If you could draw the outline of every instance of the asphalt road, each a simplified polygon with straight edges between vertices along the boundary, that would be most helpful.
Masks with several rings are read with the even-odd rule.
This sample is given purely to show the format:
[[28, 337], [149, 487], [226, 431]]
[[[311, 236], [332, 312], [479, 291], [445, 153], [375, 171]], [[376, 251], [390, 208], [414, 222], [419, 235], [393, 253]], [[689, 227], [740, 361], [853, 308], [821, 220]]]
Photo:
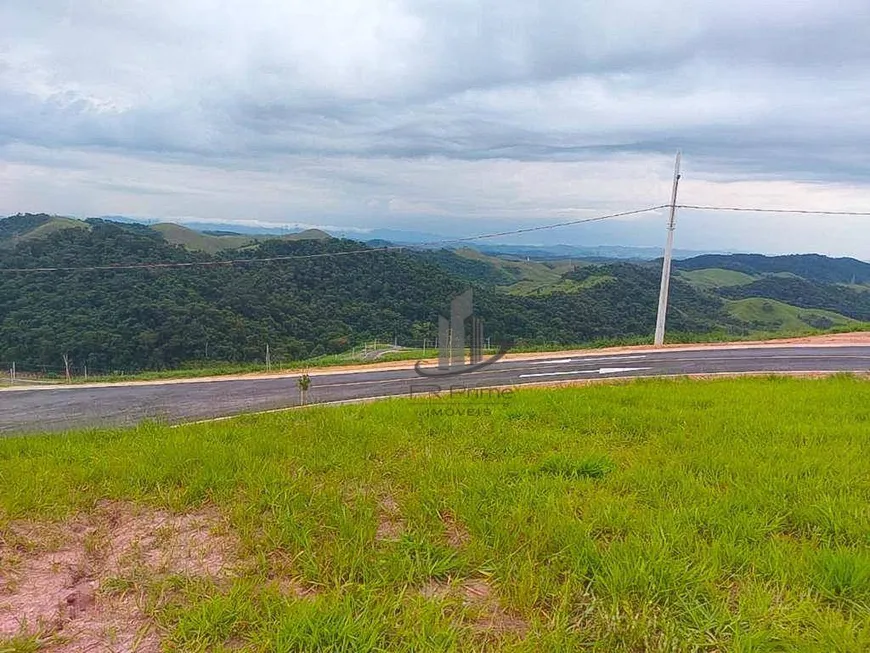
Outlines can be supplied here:
[[[388, 396], [420, 396], [479, 388], [590, 379], [700, 374], [760, 372], [870, 372], [870, 346], [785, 347], [723, 348], [688, 351], [672, 350], [605, 355], [561, 356], [527, 361], [503, 360], [475, 372], [444, 378], [422, 378], [412, 369], [379, 370], [314, 374], [307, 401], [320, 403]], [[300, 399], [295, 374], [283, 377], [233, 379], [151, 385], [76, 387], [0, 391], [0, 434], [20, 433], [135, 424], [147, 419], [176, 423], [214, 418], [248, 412], [273, 410], [298, 405]]]

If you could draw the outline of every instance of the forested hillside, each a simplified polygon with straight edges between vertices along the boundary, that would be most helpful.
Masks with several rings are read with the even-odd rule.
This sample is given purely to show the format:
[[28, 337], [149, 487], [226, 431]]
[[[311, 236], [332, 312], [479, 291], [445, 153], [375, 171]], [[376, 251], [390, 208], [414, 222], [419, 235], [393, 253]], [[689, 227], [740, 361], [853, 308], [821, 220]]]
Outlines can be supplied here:
[[831, 283], [870, 283], [870, 264], [851, 258], [832, 258], [816, 254], [801, 254], [769, 257], [757, 254], [732, 254], [728, 255], [704, 255], [684, 260], [675, 261], [675, 267], [682, 270], [723, 269], [754, 275], [775, 274], [790, 274], [818, 282]]
[[[470, 287], [476, 288], [475, 306], [494, 342], [571, 344], [606, 337], [645, 336], [653, 330], [658, 283], [656, 270], [629, 266], [602, 266], [600, 274], [620, 276], [619, 282], [594, 284], [576, 293], [555, 293], [540, 297], [516, 297], [497, 291], [491, 284], [502, 276], [452, 252], [372, 251], [367, 253], [262, 263], [108, 271], [42, 272], [0, 272], [0, 361], [17, 361], [20, 366], [58, 365], [64, 354], [93, 370], [163, 369], [196, 360], [237, 361], [262, 360], [265, 343], [270, 345], [274, 360], [287, 360], [340, 351], [377, 338], [414, 346], [435, 335], [437, 316], [448, 312], [450, 298]], [[88, 267], [118, 264], [212, 262], [241, 259], [332, 254], [365, 248], [358, 242], [337, 239], [302, 241], [269, 240], [242, 249], [209, 254], [172, 245], [150, 227], [91, 220], [88, 229], [69, 229], [19, 243], [0, 255], [0, 268]], [[721, 301], [676, 280], [671, 327], [678, 331], [706, 331], [722, 325]]]
[[5, 219], [0, 219], [0, 249], [9, 248], [22, 241], [41, 238], [57, 231], [74, 228], [81, 229], [88, 229], [88, 223], [80, 220], [44, 214], [19, 214]]
[[[377, 339], [414, 347], [435, 339], [438, 314], [448, 314], [450, 299], [468, 288], [475, 288], [475, 312], [484, 320], [486, 334], [493, 342], [532, 346], [574, 345], [599, 339], [649, 337], [654, 328], [661, 263], [510, 261], [465, 249], [429, 251], [373, 249], [359, 242], [330, 238], [321, 232], [260, 240], [241, 239], [238, 247], [219, 247], [194, 231], [186, 230], [180, 244], [175, 229], [94, 219], [83, 222], [48, 216], [15, 216], [0, 223], [0, 363], [16, 362], [21, 369], [58, 368], [65, 354], [79, 367], [86, 364], [94, 373], [174, 368], [194, 362], [262, 361], [267, 343], [274, 361], [288, 361], [344, 351]], [[669, 335], [723, 333], [736, 336], [852, 325], [854, 320], [870, 320], [870, 287], [862, 285], [868, 265], [859, 261], [812, 256], [765, 257], [756, 255], [703, 256], [676, 263], [678, 270], [672, 282], [668, 325]], [[116, 270], [87, 270], [82, 267], [178, 262], [195, 266]], [[60, 268], [77, 271], [16, 272], [12, 269]], [[276, 258], [283, 260], [245, 263], [249, 259]]]
[[761, 297], [778, 300], [791, 305], [803, 308], [818, 308], [832, 311], [859, 320], [870, 321], [870, 292], [863, 290], [857, 290], [839, 285], [813, 282], [806, 279], [793, 277], [765, 277], [748, 284], [719, 289], [722, 295], [729, 298], [742, 299], [753, 297]]

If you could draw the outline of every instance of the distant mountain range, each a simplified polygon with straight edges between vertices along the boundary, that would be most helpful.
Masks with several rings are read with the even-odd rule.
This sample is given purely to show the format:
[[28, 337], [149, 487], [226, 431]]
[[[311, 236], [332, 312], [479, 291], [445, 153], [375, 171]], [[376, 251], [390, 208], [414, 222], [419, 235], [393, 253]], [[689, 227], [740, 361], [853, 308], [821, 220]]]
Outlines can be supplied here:
[[200, 251], [212, 254], [225, 250], [243, 248], [267, 239], [302, 240], [322, 240], [332, 238], [328, 233], [316, 229], [270, 234], [244, 234], [227, 230], [201, 230], [173, 223], [152, 223], [116, 216], [81, 220], [72, 218], [42, 214], [18, 214], [0, 220], [0, 249], [12, 247], [19, 242], [41, 238], [57, 231], [72, 228], [89, 230], [96, 224], [107, 222], [150, 230], [159, 234], [169, 243], [182, 246], [192, 251]]
[[[183, 220], [173, 223], [111, 215], [98, 218], [125, 224], [140, 224], [155, 228], [167, 235], [167, 240], [209, 253], [240, 246], [268, 237], [307, 238], [339, 237], [360, 241], [375, 247], [381, 247], [393, 244], [439, 249], [472, 248], [486, 254], [534, 260], [552, 260], [581, 258], [599, 259], [653, 260], [662, 256], [662, 247], [621, 246], [605, 244], [580, 246], [563, 244], [549, 245], [521, 245], [492, 240], [471, 241], [451, 240], [451, 236], [426, 232], [393, 229], [349, 230], [334, 230], [330, 232], [318, 229], [291, 230], [286, 227], [272, 227], [220, 222], [188, 222]], [[674, 258], [683, 259], [705, 254], [727, 254], [731, 252], [703, 250], [674, 249]], [[59, 224], [74, 225], [73, 218], [40, 215]]]

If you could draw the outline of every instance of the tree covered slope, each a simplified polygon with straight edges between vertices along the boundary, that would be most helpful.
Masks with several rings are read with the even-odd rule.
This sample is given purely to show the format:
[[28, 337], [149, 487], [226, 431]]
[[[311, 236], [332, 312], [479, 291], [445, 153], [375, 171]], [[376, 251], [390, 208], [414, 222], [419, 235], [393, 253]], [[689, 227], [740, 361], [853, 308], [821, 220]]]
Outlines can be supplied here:
[[[225, 247], [232, 235], [185, 236], [185, 243], [178, 242], [178, 230], [92, 219], [64, 229], [52, 216], [17, 216], [0, 221], [5, 247], [0, 253], [0, 362], [16, 361], [20, 366], [58, 366], [64, 354], [95, 371], [167, 369], [193, 361], [258, 361], [269, 344], [273, 361], [296, 360], [321, 354], [342, 352], [375, 339], [413, 347], [435, 338], [438, 316], [448, 314], [450, 299], [468, 288], [475, 289], [475, 311], [493, 342], [558, 346], [607, 339], [648, 337], [654, 329], [660, 274], [659, 263], [517, 262], [461, 251], [384, 250], [318, 232], [260, 240], [241, 238], [239, 247]], [[848, 326], [855, 320], [870, 320], [870, 293], [860, 288], [862, 262], [821, 257], [769, 257], [738, 255], [734, 257], [704, 256], [676, 263], [681, 271], [672, 280], [668, 333], [728, 333], [742, 337], [753, 332]], [[117, 270], [87, 270], [92, 267], [155, 263], [206, 264], [189, 266]], [[12, 272], [16, 268], [73, 268], [77, 271]], [[278, 258], [266, 263], [244, 260]]]
[[[277, 262], [127, 270], [32, 273], [0, 272], [0, 360], [29, 365], [57, 365], [64, 353], [95, 370], [168, 368], [193, 360], [261, 360], [267, 342], [276, 361], [342, 351], [375, 338], [395, 340], [404, 345], [419, 345], [423, 338], [434, 338], [438, 315], [448, 313], [450, 299], [469, 287], [476, 288], [475, 310], [485, 321], [487, 335], [497, 342], [571, 344], [594, 339], [646, 335], [653, 329], [658, 281], [655, 269], [630, 266], [605, 266], [597, 272], [606, 276], [620, 275], [613, 282], [593, 284], [571, 293], [554, 293], [540, 297], [516, 297], [498, 291], [490, 282], [501, 277], [450, 252], [370, 251], [359, 255], [321, 256], [365, 248], [361, 243], [340, 239], [291, 241], [275, 239], [216, 254], [195, 252], [170, 243], [150, 228], [95, 220], [88, 229], [67, 229], [42, 238], [19, 243], [0, 258], [0, 268], [90, 267], [120, 264], [218, 262], [231, 259], [318, 256]], [[676, 281], [671, 325], [674, 330], [703, 331], [719, 326], [722, 301]]]

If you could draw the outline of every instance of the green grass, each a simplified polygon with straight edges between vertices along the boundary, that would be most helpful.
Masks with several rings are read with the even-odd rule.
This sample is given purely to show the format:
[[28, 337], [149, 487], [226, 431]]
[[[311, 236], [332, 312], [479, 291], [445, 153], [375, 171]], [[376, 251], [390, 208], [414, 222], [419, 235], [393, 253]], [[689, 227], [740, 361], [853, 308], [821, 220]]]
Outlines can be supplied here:
[[512, 260], [497, 256], [490, 256], [472, 249], [465, 248], [456, 250], [455, 254], [471, 259], [485, 262], [500, 270], [506, 272], [515, 279], [514, 283], [499, 287], [504, 291], [516, 295], [546, 294], [557, 291], [571, 292], [583, 287], [582, 285], [563, 279], [562, 276], [573, 269], [575, 265], [584, 265], [584, 263], [565, 260], [543, 261], [522, 261]]
[[213, 254], [229, 249], [242, 248], [260, 241], [269, 239], [298, 240], [319, 239], [329, 238], [328, 233], [314, 229], [307, 230], [297, 233], [278, 236], [215, 235], [204, 233], [188, 227], [172, 223], [160, 223], [150, 227], [155, 231], [159, 232], [168, 242], [182, 246], [190, 250], [207, 252]]
[[[870, 651], [870, 383], [844, 375], [822, 380], [755, 378], [701, 382], [680, 380], [519, 391], [488, 406], [475, 417], [447, 417], [443, 407], [461, 408], [463, 400], [399, 400], [338, 408], [323, 407], [179, 428], [150, 424], [131, 430], [108, 430], [0, 440], [0, 542], [14, 520], [53, 520], [89, 512], [105, 498], [185, 512], [211, 506], [225, 515], [242, 542], [236, 574], [224, 582], [182, 577], [138, 580], [167, 650], [332, 651]], [[505, 613], [527, 625], [525, 632], [480, 628], [480, 605], [421, 593], [432, 580], [455, 584], [484, 579]], [[375, 538], [385, 496], [393, 502], [402, 533], [391, 541]], [[319, 590], [313, 597], [292, 598], [275, 591], [272, 580], [282, 575]], [[459, 523], [469, 536], [462, 545], [449, 543], [446, 523]]]
[[690, 271], [679, 271], [679, 277], [698, 287], [706, 289], [742, 285], [746, 285], [756, 280], [753, 276], [741, 272], [717, 268], [710, 268]]
[[870, 292], [870, 285], [866, 284], [862, 284], [854, 283], [856, 284], [848, 283], [841, 284], [836, 284], [843, 287], [844, 287], [861, 292]]
[[818, 309], [806, 309], [793, 306], [773, 299], [757, 298], [728, 301], [726, 305], [727, 311], [736, 318], [751, 324], [756, 328], [774, 331], [789, 331], [793, 332], [815, 328], [848, 327], [859, 324], [859, 322], [835, 312]]
[[161, 234], [168, 242], [182, 246], [189, 250], [206, 252], [212, 254], [228, 249], [241, 248], [256, 241], [253, 237], [241, 235], [232, 235], [218, 236], [202, 233], [193, 229], [172, 223], [160, 223], [150, 227], [155, 231]]
[[521, 281], [505, 288], [508, 294], [529, 296], [533, 295], [538, 296], [556, 293], [576, 293], [582, 290], [590, 288], [600, 284], [615, 281], [615, 277], [608, 275], [589, 276], [582, 281], [563, 278], [557, 281], [547, 282], [528, 280]]

